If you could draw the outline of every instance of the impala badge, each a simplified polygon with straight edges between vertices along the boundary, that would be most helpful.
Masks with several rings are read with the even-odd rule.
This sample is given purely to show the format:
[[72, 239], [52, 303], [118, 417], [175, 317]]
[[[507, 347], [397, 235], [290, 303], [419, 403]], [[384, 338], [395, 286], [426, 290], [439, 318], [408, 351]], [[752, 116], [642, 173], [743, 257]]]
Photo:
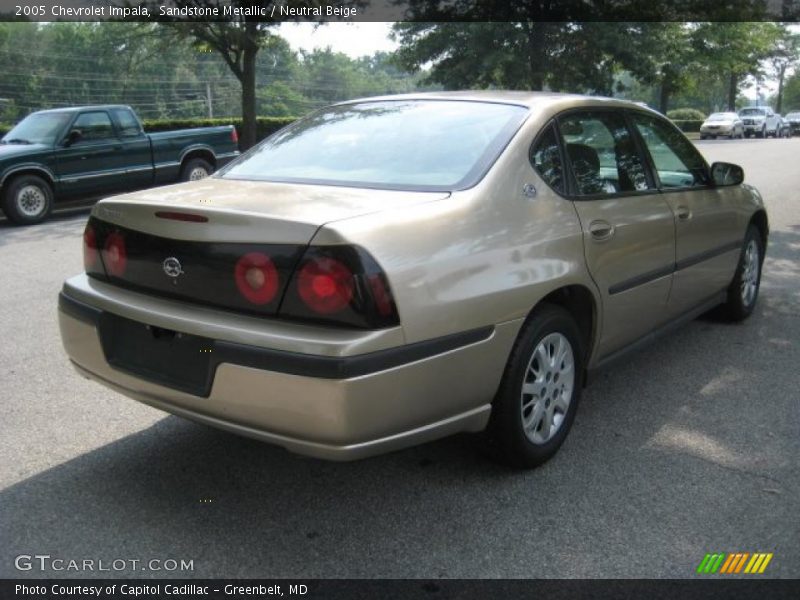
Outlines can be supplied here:
[[163, 262], [162, 266], [165, 274], [172, 278], [176, 278], [183, 273], [181, 264], [177, 258], [173, 257], [167, 257]]

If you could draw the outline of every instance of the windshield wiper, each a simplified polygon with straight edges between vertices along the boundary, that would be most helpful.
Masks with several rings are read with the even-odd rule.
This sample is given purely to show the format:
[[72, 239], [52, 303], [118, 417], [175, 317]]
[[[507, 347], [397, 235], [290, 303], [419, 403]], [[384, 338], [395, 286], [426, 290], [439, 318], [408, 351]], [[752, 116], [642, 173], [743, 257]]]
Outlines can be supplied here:
[[13, 139], [3, 140], [3, 143], [10, 144], [32, 144], [32, 142], [31, 141], [19, 138], [11, 138]]

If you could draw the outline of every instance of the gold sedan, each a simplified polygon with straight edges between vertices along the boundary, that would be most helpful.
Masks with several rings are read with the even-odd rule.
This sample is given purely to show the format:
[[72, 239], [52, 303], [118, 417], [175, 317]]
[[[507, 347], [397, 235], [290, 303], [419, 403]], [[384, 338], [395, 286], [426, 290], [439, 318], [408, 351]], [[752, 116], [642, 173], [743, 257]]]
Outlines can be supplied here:
[[68, 356], [78, 371], [112, 389], [159, 409], [308, 455], [339, 460], [360, 458], [461, 432], [485, 430], [499, 456], [518, 467], [535, 467], [556, 453], [570, 429], [587, 378], [675, 325], [716, 307], [732, 319], [745, 319], [755, 307], [768, 232], [767, 217], [759, 192], [744, 183], [742, 168], [722, 162], [709, 166], [682, 133], [658, 113], [625, 101], [548, 93], [464, 92], [409, 95], [352, 101], [318, 111], [279, 132], [208, 179], [105, 199], [94, 207], [84, 235], [85, 272], [66, 281], [59, 299], [60, 330]]

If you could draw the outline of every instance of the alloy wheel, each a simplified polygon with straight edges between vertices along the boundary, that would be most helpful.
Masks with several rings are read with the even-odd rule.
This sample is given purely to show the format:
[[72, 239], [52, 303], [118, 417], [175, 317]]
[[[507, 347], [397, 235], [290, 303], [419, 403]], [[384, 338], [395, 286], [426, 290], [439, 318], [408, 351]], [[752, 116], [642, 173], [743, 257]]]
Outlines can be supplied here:
[[563, 423], [572, 399], [575, 380], [575, 360], [572, 346], [569, 341], [563, 334], [556, 332], [545, 336], [535, 347], [526, 369], [521, 394], [522, 422], [526, 437], [533, 443], [539, 445], [547, 443], [558, 431]]

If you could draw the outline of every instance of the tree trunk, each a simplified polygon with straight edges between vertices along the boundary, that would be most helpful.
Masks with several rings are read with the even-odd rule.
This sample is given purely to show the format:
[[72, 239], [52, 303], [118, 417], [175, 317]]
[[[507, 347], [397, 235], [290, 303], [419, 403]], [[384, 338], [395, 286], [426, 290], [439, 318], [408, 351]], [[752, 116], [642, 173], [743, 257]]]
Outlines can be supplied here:
[[736, 99], [738, 88], [738, 75], [731, 72], [729, 75], [728, 100], [728, 111], [735, 112], [736, 110]]
[[256, 59], [259, 48], [257, 40], [257, 31], [258, 23], [252, 22], [246, 22], [246, 41], [242, 56], [242, 77], [240, 81], [242, 88], [242, 129], [239, 140], [240, 150], [245, 151], [252, 147], [257, 141], [256, 86]]
[[544, 42], [543, 38], [546, 34], [546, 28], [552, 24], [548, 23], [541, 23], [531, 22], [527, 24], [528, 62], [528, 83], [530, 91], [539, 91], [544, 90], [546, 57], [544, 49]]
[[775, 110], [778, 114], [782, 113], [782, 107], [783, 93], [785, 74], [787, 66], [785, 64], [780, 66], [778, 81], [778, 88], [776, 106]]
[[659, 112], [666, 116], [668, 109], [668, 103], [670, 95], [671, 90], [669, 85], [666, 81], [662, 81], [660, 88], [659, 95]]

